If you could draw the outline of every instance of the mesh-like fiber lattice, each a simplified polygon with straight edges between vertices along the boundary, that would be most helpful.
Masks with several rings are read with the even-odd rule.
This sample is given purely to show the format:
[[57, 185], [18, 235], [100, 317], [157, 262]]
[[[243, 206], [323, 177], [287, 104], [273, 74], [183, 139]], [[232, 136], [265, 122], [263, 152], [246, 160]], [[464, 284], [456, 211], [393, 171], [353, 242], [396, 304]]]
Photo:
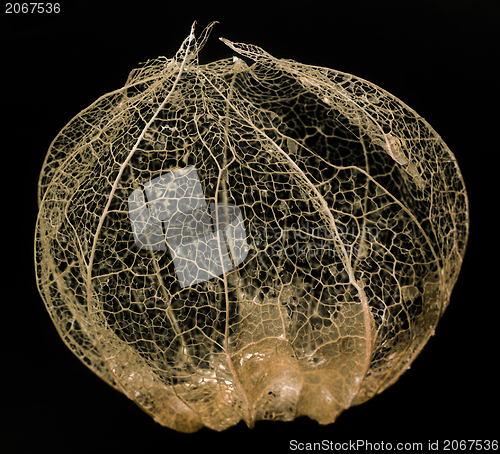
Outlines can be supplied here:
[[250, 427], [259, 419], [291, 420], [304, 414], [323, 424], [332, 423], [345, 408], [364, 402], [394, 383], [424, 346], [447, 305], [462, 262], [468, 234], [467, 193], [455, 157], [427, 122], [395, 97], [367, 81], [336, 71], [275, 58], [255, 46], [222, 41], [252, 65], [237, 57], [200, 66], [197, 55], [210, 33], [210, 25], [197, 40], [193, 30], [173, 59], [157, 58], [132, 71], [124, 87], [105, 95], [70, 121], [51, 144], [40, 178], [36, 247], [37, 284], [51, 317], [66, 345], [96, 374], [130, 398], [163, 425], [188, 433], [205, 426], [221, 431], [243, 419]]

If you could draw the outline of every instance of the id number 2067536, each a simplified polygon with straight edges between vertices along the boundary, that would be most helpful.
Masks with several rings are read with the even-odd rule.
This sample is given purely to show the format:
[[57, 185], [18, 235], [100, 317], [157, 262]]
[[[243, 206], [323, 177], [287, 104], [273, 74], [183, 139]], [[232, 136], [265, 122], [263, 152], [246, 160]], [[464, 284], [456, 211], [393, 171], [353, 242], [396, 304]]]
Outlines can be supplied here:
[[45, 13], [49, 14], [54, 13], [59, 13], [61, 9], [59, 3], [5, 3], [5, 14], [41, 14]]

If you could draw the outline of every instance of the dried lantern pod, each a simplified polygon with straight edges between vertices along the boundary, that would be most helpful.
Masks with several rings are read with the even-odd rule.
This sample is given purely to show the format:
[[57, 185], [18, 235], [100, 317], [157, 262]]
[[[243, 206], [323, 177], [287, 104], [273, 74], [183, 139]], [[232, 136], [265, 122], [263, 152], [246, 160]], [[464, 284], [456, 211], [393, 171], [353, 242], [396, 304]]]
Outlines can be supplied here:
[[79, 359], [102, 379], [132, 399], [161, 424], [182, 432], [193, 432], [204, 426], [221, 431], [243, 420], [251, 427], [260, 419], [291, 420], [304, 414], [324, 425], [333, 422], [343, 410], [366, 401], [395, 382], [408, 367], [431, 336], [448, 303], [462, 263], [468, 235], [468, 211], [466, 189], [454, 155], [424, 119], [392, 95], [365, 80], [333, 70], [277, 59], [255, 46], [221, 40], [240, 56], [199, 66], [198, 54], [209, 35], [213, 23], [196, 40], [193, 29], [173, 59], [157, 58], [132, 71], [125, 86], [103, 96], [71, 120], [51, 144], [40, 177], [35, 259], [39, 292], [62, 339]]

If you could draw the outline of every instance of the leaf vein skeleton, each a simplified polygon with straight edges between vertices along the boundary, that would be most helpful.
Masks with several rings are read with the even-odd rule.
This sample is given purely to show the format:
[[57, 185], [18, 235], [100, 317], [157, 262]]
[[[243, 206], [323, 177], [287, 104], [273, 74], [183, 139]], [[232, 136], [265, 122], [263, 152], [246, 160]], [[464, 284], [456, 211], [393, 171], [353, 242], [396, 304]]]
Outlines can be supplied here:
[[161, 425], [180, 432], [193, 433], [204, 427], [220, 432], [243, 421], [251, 429], [259, 419], [289, 421], [305, 415], [321, 424], [333, 424], [347, 408], [366, 402], [396, 382], [428, 342], [449, 302], [465, 255], [469, 229], [469, 211], [466, 187], [456, 158], [427, 121], [394, 95], [355, 75], [274, 57], [258, 46], [220, 39], [230, 57], [203, 65], [197, 60], [215, 24], [211, 23], [197, 37], [194, 24], [175, 55], [146, 61], [131, 71], [124, 86], [102, 96], [68, 122], [50, 145], [40, 173], [34, 255], [37, 287], [58, 334], [82, 364], [129, 398]]

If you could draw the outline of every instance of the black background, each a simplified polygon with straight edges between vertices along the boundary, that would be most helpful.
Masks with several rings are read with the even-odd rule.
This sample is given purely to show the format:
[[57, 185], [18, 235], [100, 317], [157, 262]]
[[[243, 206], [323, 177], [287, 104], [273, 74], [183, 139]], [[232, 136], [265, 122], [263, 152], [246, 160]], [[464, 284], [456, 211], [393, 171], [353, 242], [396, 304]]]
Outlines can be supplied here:
[[[454, 0], [419, 1], [276, 1], [228, 3], [181, 1], [111, 3], [91, 1], [62, 2], [60, 14], [1, 14], [2, 160], [2, 288], [0, 313], [2, 346], [0, 452], [82, 453], [87, 452], [214, 452], [247, 450], [262, 452], [287, 452], [291, 438], [303, 442], [366, 440], [372, 442], [424, 442], [451, 439], [491, 439], [498, 435], [498, 302], [498, 191], [494, 189], [498, 176], [498, 68], [498, 2]], [[212, 20], [220, 21], [200, 57], [201, 63], [234, 55], [216, 37], [259, 45], [274, 56], [352, 73], [385, 88], [426, 118], [456, 155], [470, 195], [471, 235], [463, 268], [448, 309], [431, 340], [416, 361], [394, 386], [364, 405], [347, 410], [332, 426], [320, 426], [304, 417], [291, 423], [259, 422], [251, 432], [243, 423], [220, 434], [206, 429], [190, 435], [180, 434], [156, 424], [127, 398], [110, 388], [77, 360], [58, 337], [36, 288], [33, 261], [33, 237], [37, 211], [36, 198], [37, 179], [46, 152], [53, 138], [71, 118], [101, 95], [123, 85], [130, 70], [142, 61], [162, 55], [172, 57], [196, 20], [198, 33]]]

